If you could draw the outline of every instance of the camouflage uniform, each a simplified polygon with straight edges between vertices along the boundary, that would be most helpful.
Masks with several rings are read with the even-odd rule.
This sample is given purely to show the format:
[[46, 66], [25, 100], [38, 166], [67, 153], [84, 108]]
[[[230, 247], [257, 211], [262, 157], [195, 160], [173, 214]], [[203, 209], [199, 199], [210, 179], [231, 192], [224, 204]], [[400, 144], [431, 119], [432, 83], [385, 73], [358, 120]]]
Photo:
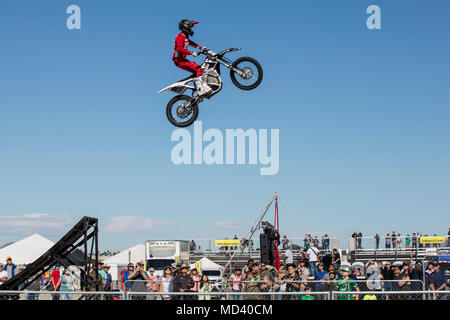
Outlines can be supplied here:
[[[100, 292], [105, 291], [105, 289], [103, 283], [102, 277], [100, 273], [98, 273], [98, 278], [96, 283], [96, 272], [97, 271], [93, 270], [89, 273], [89, 283], [87, 287], [86, 291], [99, 291]], [[101, 295], [100, 294], [98, 295], [90, 296], [86, 297], [89, 299], [89, 298], [98, 300], [101, 299]], [[96, 285], [97, 282], [98, 284], [98, 290], [97, 290]]]
[[[259, 287], [261, 284], [262, 276], [258, 273], [248, 273], [246, 278], [245, 281], [245, 291], [248, 292], [259, 292], [261, 291]], [[261, 295], [249, 295], [244, 298], [247, 300], [261, 300]]]

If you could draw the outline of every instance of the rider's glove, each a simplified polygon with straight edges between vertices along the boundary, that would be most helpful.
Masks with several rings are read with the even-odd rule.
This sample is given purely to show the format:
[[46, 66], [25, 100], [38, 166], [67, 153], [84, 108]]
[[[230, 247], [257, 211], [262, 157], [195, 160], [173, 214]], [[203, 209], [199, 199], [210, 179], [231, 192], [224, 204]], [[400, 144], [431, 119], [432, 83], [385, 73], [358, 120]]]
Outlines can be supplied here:
[[195, 57], [196, 57], [200, 54], [197, 52], [192, 52], [192, 56]]

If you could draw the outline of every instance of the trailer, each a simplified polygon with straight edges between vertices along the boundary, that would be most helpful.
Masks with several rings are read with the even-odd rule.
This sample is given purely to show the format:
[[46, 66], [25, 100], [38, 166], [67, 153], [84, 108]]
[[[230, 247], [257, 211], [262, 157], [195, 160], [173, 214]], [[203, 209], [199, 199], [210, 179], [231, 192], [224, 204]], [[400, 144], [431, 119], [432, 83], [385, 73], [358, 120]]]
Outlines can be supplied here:
[[148, 240], [145, 245], [146, 263], [146, 268], [147, 272], [152, 267], [155, 271], [155, 276], [162, 276], [164, 268], [173, 264], [189, 264], [189, 240]]

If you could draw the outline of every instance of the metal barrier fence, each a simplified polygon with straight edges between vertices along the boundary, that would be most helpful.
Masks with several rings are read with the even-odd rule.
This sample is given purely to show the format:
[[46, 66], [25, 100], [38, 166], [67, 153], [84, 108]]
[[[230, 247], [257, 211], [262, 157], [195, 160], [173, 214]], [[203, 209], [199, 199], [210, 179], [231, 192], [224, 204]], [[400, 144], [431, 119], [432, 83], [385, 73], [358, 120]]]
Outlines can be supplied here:
[[[450, 291], [392, 291], [386, 292], [369, 290], [371, 291], [342, 291], [320, 292], [216, 292], [110, 292], [82, 292], [78, 291], [72, 292], [46, 291], [0, 291], [0, 300], [79, 300], [79, 299], [92, 300], [188, 300], [247, 300], [251, 301], [256, 300], [356, 300], [391, 300], [395, 301], [404, 300], [450, 300]], [[66, 296], [70, 295], [69, 299]]]

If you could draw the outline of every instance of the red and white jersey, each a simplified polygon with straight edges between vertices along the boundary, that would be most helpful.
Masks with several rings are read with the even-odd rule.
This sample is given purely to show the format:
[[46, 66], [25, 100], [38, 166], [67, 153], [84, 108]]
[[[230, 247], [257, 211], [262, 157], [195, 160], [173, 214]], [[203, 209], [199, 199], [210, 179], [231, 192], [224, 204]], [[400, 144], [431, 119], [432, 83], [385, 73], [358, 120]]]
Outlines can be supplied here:
[[188, 38], [188, 36], [181, 32], [182, 33], [179, 33], [175, 40], [175, 43], [173, 56], [172, 60], [186, 60], [186, 56], [192, 54], [192, 52], [188, 50], [188, 47], [191, 46], [198, 48], [202, 48], [198, 44]]

